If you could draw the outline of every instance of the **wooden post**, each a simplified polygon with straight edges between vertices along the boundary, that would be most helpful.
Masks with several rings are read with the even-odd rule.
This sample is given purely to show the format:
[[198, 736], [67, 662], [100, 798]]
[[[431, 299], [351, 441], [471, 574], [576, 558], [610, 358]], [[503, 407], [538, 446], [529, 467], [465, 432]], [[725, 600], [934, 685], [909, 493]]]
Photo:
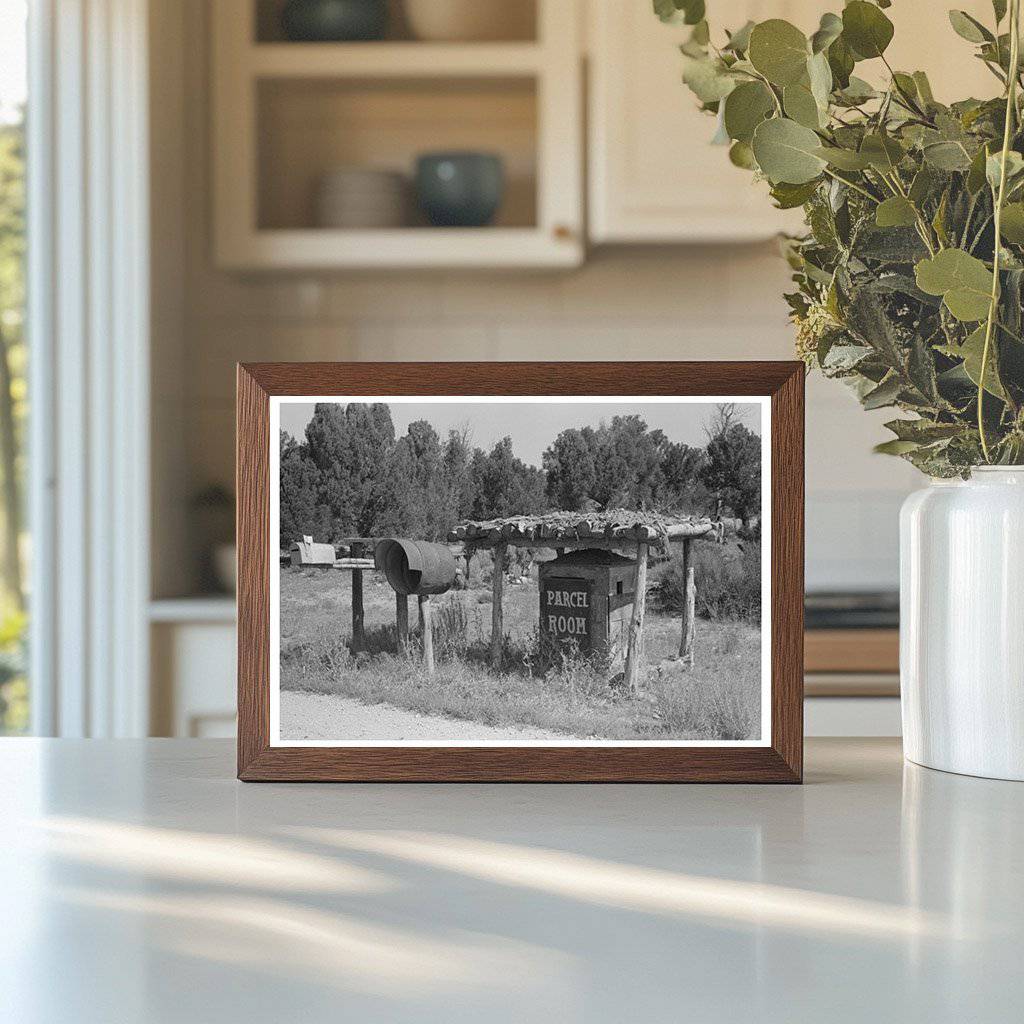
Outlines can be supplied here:
[[507, 543], [498, 543], [493, 550], [494, 563], [492, 577], [492, 628], [490, 658], [491, 665], [496, 668], [500, 667], [503, 636], [503, 608], [502, 604], [503, 592], [504, 565]]
[[409, 626], [408, 601], [407, 595], [396, 593], [396, 619], [397, 647], [400, 654], [405, 654], [408, 648]]
[[686, 631], [684, 635], [684, 659], [689, 666], [693, 667], [695, 660], [695, 573], [693, 565], [688, 568], [686, 580]]
[[686, 659], [689, 653], [688, 644], [688, 637], [690, 632], [689, 579], [691, 564], [691, 547], [692, 541], [689, 537], [682, 542], [682, 573], [684, 585], [683, 605], [681, 619], [681, 635], [679, 653], [679, 658]]
[[[351, 576], [352, 652], [356, 653], [364, 648], [364, 614], [363, 591], [363, 569], [351, 569]], [[353, 544], [350, 553], [352, 557], [363, 557], [363, 544]]]
[[432, 631], [430, 595], [421, 595], [419, 599], [419, 608], [422, 627], [423, 657], [425, 666], [428, 674], [434, 674], [435, 670]]
[[646, 596], [648, 543], [639, 542], [637, 547], [635, 591], [632, 616], [630, 620], [624, 678], [625, 684], [630, 693], [636, 693], [643, 647], [643, 631]]

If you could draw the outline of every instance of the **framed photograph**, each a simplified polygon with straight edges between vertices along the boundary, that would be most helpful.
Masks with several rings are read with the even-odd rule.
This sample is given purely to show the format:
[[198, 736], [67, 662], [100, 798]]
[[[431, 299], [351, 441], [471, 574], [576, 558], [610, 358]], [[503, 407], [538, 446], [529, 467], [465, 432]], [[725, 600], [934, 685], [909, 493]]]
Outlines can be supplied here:
[[238, 775], [242, 780], [800, 782], [802, 773], [804, 368], [800, 362], [605, 362], [597, 363], [401, 363], [245, 364], [238, 367]]

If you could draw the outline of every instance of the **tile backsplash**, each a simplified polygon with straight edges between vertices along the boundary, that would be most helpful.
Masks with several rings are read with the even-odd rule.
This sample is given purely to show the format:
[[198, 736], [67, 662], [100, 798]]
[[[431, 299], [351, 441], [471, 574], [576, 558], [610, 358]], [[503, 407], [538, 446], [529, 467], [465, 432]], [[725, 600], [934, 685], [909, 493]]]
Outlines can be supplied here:
[[[649, 249], [596, 254], [585, 267], [568, 273], [380, 273], [301, 278], [229, 276], [208, 267], [190, 274], [186, 319], [186, 365], [190, 365], [185, 397], [186, 457], [191, 491], [210, 482], [230, 483], [233, 472], [234, 363], [239, 360], [602, 359], [792, 358], [792, 333], [781, 298], [787, 270], [770, 245], [753, 248]], [[913, 471], [897, 461], [871, 454], [871, 445], [884, 438], [884, 413], [866, 415], [840, 384], [811, 377], [808, 382], [807, 437], [807, 586], [826, 589], [893, 587], [897, 580], [897, 514], [900, 502], [916, 481]]]

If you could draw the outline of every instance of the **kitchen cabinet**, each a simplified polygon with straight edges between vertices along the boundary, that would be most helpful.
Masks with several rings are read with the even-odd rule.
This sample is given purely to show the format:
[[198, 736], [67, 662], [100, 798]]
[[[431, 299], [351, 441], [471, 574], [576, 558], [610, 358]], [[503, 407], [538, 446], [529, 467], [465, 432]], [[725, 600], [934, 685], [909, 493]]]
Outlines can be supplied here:
[[[438, 42], [414, 40], [398, 21], [395, 35], [373, 42], [294, 42], [282, 38], [275, 0], [219, 0], [211, 6], [214, 255], [218, 267], [233, 269], [326, 269], [380, 267], [561, 267], [577, 265], [583, 259], [583, 165], [580, 0], [519, 0], [535, 13], [533, 38], [477, 42]], [[454, 150], [492, 151], [502, 158], [507, 183], [494, 225], [469, 228], [431, 227], [411, 202], [401, 227], [326, 227], [317, 221], [314, 196], [326, 176], [340, 169], [399, 172], [411, 179], [418, 154]]]
[[[769, 204], [766, 184], [753, 182], [751, 174], [730, 164], [725, 147], [709, 145], [716, 129], [715, 120], [701, 112], [682, 80], [678, 45], [688, 37], [689, 27], [661, 24], [646, 1], [592, 0], [589, 10], [589, 99], [588, 122], [589, 222], [591, 240], [597, 243], [632, 242], [726, 242], [768, 238], [801, 222], [797, 211], [783, 215]], [[747, 20], [783, 17], [803, 25], [817, 24], [820, 4], [782, 0], [742, 0], [712, 9], [710, 16], [737, 28]]]
[[[590, 0], [588, 11], [589, 102], [588, 119], [589, 234], [594, 243], [664, 242], [695, 243], [757, 240], [802, 227], [800, 211], [777, 211], [768, 200], [766, 184], [753, 182], [750, 173], [731, 165], [724, 147], [709, 145], [716, 129], [714, 119], [699, 111], [690, 91], [682, 84], [678, 45], [689, 35], [688, 27], [661, 24], [645, 0]], [[886, 10], [897, 28], [889, 56], [894, 67], [927, 70], [939, 100], [992, 95], [998, 84], [972, 55], [972, 46], [954, 34], [944, 9], [906, 1]], [[710, 5], [714, 31], [775, 17], [788, 19], [808, 33], [816, 28], [822, 11], [843, 6], [807, 0], [740, 0], [727, 4]], [[988, 24], [993, 19], [989, 0], [971, 0], [961, 6]], [[886, 73], [878, 61], [859, 65], [858, 74], [870, 79]]]

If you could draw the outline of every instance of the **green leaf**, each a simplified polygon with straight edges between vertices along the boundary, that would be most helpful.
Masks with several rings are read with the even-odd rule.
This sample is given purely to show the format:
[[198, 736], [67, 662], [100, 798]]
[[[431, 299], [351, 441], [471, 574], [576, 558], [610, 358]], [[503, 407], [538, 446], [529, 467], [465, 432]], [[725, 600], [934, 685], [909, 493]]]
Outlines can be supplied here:
[[725, 68], [717, 59], [706, 58], [683, 57], [683, 79], [685, 83], [702, 103], [708, 104], [717, 102], [725, 98], [736, 87], [736, 80], [728, 74]]
[[747, 21], [742, 27], [731, 34], [729, 40], [724, 49], [739, 53], [746, 53], [749, 47], [751, 33], [756, 23], [752, 21]]
[[916, 281], [921, 290], [931, 295], [942, 296], [947, 307], [954, 317], [965, 322], [976, 321], [987, 317], [991, 299], [992, 275], [982, 261], [963, 250], [950, 248], [941, 251], [934, 257], [920, 261], [915, 268]]
[[911, 341], [907, 365], [907, 373], [914, 387], [924, 399], [926, 403], [938, 403], [940, 399], [937, 382], [934, 356], [928, 342], [919, 333], [914, 335]]
[[875, 211], [875, 222], [877, 226], [883, 228], [905, 226], [910, 226], [916, 223], [917, 215], [913, 204], [906, 198], [902, 196], [893, 196], [880, 203]]
[[809, 88], [799, 83], [786, 86], [783, 91], [783, 105], [785, 113], [788, 117], [797, 123], [813, 130], [821, 127], [821, 111]]
[[891, 173], [904, 157], [905, 152], [901, 144], [893, 137], [877, 133], [873, 133], [865, 136], [861, 144], [860, 152], [869, 162], [871, 166], [883, 173]]
[[963, 429], [961, 425], [954, 423], [941, 423], [923, 419], [898, 419], [887, 423], [885, 427], [894, 433], [899, 440], [921, 443], [929, 443], [950, 438], [959, 435]]
[[931, 223], [942, 247], [948, 247], [950, 243], [949, 235], [946, 229], [946, 220], [948, 212], [950, 192], [947, 188], [943, 193]]
[[934, 97], [927, 74], [922, 71], [915, 71], [912, 76], [916, 86], [918, 96], [927, 104], [934, 103]]
[[815, 132], [785, 118], [773, 118], [759, 124], [754, 133], [752, 146], [757, 162], [765, 176], [773, 183], [802, 184], [816, 179], [821, 173], [826, 162], [818, 156], [819, 140]]
[[986, 163], [988, 156], [988, 144], [985, 145], [975, 155], [971, 161], [966, 180], [966, 187], [972, 196], [977, 194], [984, 186], [986, 182]]
[[866, 169], [871, 166], [870, 160], [859, 152], [828, 146], [830, 147], [819, 147], [814, 153], [823, 159], [830, 165], [845, 171], [854, 171]]
[[962, 10], [950, 10], [948, 14], [951, 25], [958, 35], [970, 42], [978, 44], [994, 40], [994, 35], [978, 21]]
[[791, 209], [803, 206], [815, 193], [818, 187], [818, 181], [814, 180], [808, 183], [796, 184], [781, 182], [772, 186], [771, 195], [778, 209]]
[[750, 143], [755, 129], [774, 110], [775, 100], [769, 88], [763, 82], [744, 82], [737, 86], [724, 101], [724, 123], [730, 137], [741, 142]]
[[873, 355], [873, 349], [867, 346], [853, 345], [839, 345], [833, 344], [821, 360], [822, 369], [833, 375], [846, 373], [854, 369], [861, 363]]
[[807, 63], [807, 74], [810, 90], [822, 114], [821, 123], [825, 124], [827, 120], [828, 104], [833, 85], [833, 79], [826, 55], [820, 54], [810, 57]]
[[[989, 155], [986, 161], [986, 177], [993, 191], [998, 189], [1001, 174], [1002, 150], [997, 150]], [[1019, 153], [1010, 149], [1006, 154], [1006, 179], [1009, 184], [1024, 171], [1024, 157]]]
[[706, 47], [710, 41], [710, 30], [707, 20], [702, 20], [694, 26], [690, 36], [690, 43], [702, 47]]
[[895, 404], [902, 388], [899, 377], [893, 374], [876, 387], [867, 392], [861, 399], [862, 406], [866, 410], [872, 410], [889, 406]]
[[951, 141], [941, 141], [924, 145], [923, 150], [924, 159], [930, 164], [938, 169], [950, 171], [961, 171], [969, 169], [971, 162], [971, 158], [960, 143]]
[[653, 10], [660, 20], [667, 23], [677, 20], [678, 14], [675, 4], [672, 0], [653, 0]]
[[783, 87], [797, 82], [805, 73], [809, 51], [808, 41], [801, 31], [788, 22], [781, 19], [770, 19], [755, 26], [751, 33], [748, 58], [757, 70], [772, 84]]
[[[956, 351], [963, 360], [963, 369], [975, 386], [980, 386], [982, 362], [986, 328], [984, 323], [974, 330]], [[986, 368], [984, 390], [992, 395], [1005, 401], [1006, 397], [1005, 391], [999, 381], [994, 363], [994, 344], [990, 344], [990, 348]]]
[[850, 76], [847, 86], [841, 90], [840, 95], [843, 102], [849, 105], [858, 105], [874, 99], [878, 95], [877, 91], [868, 83], [856, 76]]
[[714, 146], [728, 146], [731, 141], [724, 125], [724, 111], [720, 103], [716, 119], [716, 131], [709, 143]]
[[1001, 235], [1006, 241], [1016, 244], [1024, 244], [1024, 202], [1014, 202], [1004, 206], [1001, 216]]
[[898, 228], [880, 229], [875, 226], [872, 219], [857, 231], [856, 252], [861, 259], [869, 259], [892, 265], [914, 264], [928, 255], [928, 251], [917, 232], [910, 228]]
[[936, 184], [937, 174], [925, 164], [915, 175], [912, 181], [908, 196], [915, 205], [920, 208], [926, 198], [930, 195]]
[[894, 72], [892, 76], [893, 81], [900, 93], [915, 101], [919, 98], [918, 95], [917, 85], [912, 76], [901, 72]]
[[819, 28], [811, 37], [811, 46], [813, 54], [819, 54], [826, 50], [841, 35], [843, 28], [842, 18], [833, 13], [826, 13], [821, 16]]
[[873, 451], [878, 454], [883, 454], [901, 456], [915, 450], [920, 447], [919, 442], [895, 439], [874, 446]]
[[841, 35], [829, 46], [827, 51], [829, 64], [836, 87], [843, 90], [850, 84], [851, 76], [855, 66], [854, 56]]
[[997, 27], [1005, 17], [1007, 12], [1007, 0], [993, 0], [993, 8]]
[[665, 23], [677, 23], [681, 21], [688, 25], [696, 25], [705, 18], [706, 10], [705, 0], [653, 0], [654, 13]]
[[752, 148], [747, 142], [741, 141], [736, 141], [731, 146], [729, 152], [729, 158], [731, 163], [736, 166], [748, 170], [756, 170], [758, 169]]
[[863, 0], [853, 0], [843, 10], [843, 37], [855, 55], [863, 59], [880, 57], [884, 52], [893, 38], [894, 30], [893, 24], [883, 12], [876, 6]]

